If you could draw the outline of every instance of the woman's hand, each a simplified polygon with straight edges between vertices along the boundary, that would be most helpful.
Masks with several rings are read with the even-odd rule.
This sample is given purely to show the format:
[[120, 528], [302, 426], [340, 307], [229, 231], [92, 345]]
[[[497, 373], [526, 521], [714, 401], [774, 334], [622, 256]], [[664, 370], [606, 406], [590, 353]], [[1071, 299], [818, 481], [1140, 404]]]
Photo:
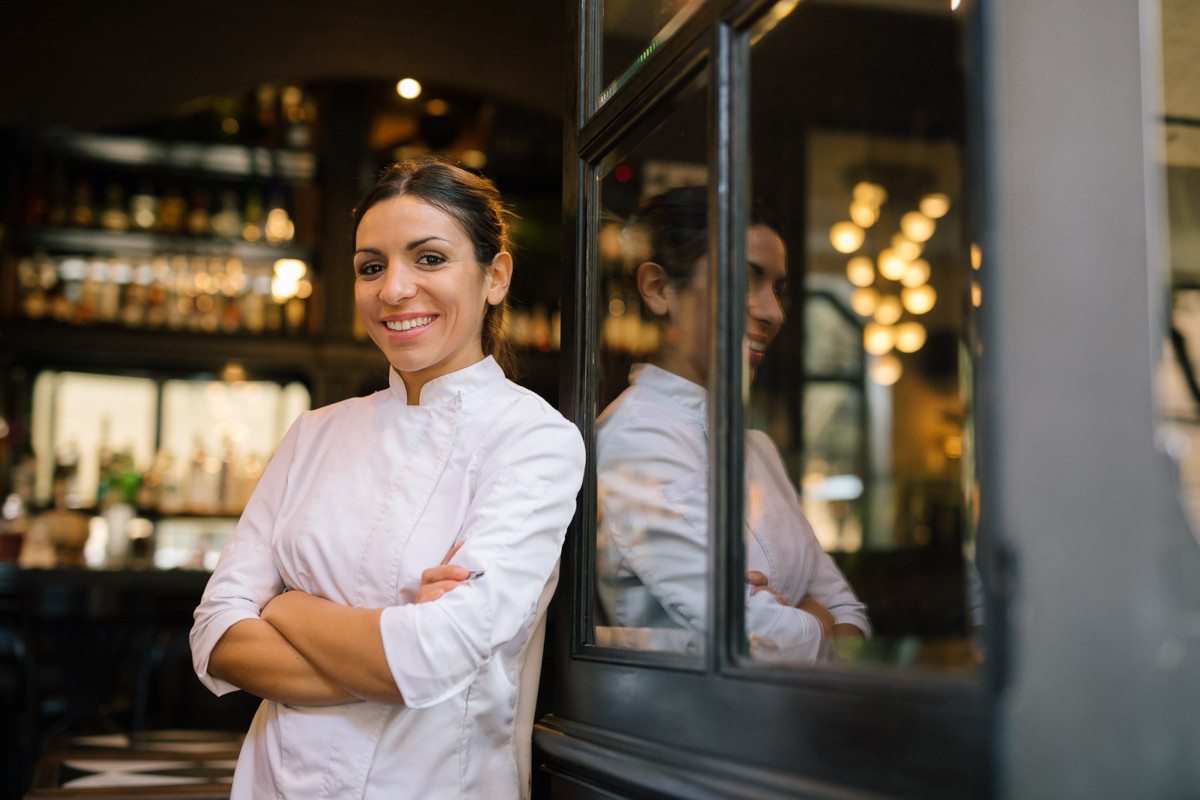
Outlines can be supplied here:
[[470, 576], [471, 572], [464, 567], [448, 564], [453, 557], [462, 546], [462, 542], [450, 550], [439, 566], [423, 570], [421, 585], [418, 590], [415, 603], [432, 602], [465, 582]]
[[747, 571], [747, 581], [752, 587], [750, 591], [751, 596], [763, 591], [767, 592], [771, 595], [780, 603], [784, 605], [790, 605], [785, 599], [774, 590], [769, 587], [767, 577], [764, 573], [755, 570]]

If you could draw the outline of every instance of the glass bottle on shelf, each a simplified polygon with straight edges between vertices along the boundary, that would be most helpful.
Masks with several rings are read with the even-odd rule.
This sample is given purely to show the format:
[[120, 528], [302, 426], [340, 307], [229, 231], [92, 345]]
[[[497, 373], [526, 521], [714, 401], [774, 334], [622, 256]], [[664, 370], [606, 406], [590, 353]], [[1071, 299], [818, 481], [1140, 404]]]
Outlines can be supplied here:
[[93, 195], [92, 186], [89, 181], [81, 179], [75, 183], [74, 187], [69, 219], [70, 223], [73, 227], [89, 228], [94, 226], [96, 219], [95, 209], [93, 203]]
[[231, 240], [241, 238], [243, 223], [242, 215], [239, 209], [239, 199], [236, 191], [227, 190], [221, 193], [218, 209], [213, 216], [211, 225], [213, 233], [222, 238]]
[[155, 229], [158, 216], [158, 208], [159, 202], [149, 182], [143, 182], [139, 187], [138, 192], [130, 197], [130, 227], [137, 231], [149, 232]]
[[188, 233], [194, 236], [207, 236], [212, 233], [210, 209], [210, 196], [207, 190], [198, 188], [193, 195], [191, 204], [186, 215], [185, 227]]
[[107, 230], [117, 232], [127, 232], [131, 225], [130, 217], [125, 207], [124, 190], [120, 183], [113, 182], [106, 186], [104, 207], [100, 217], [100, 226]]

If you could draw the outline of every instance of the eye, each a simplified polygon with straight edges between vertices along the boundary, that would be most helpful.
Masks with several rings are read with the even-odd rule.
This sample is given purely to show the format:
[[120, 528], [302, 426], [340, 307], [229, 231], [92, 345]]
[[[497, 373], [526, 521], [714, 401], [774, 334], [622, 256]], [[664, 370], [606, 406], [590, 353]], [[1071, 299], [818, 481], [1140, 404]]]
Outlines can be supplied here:
[[357, 276], [368, 277], [377, 274], [385, 269], [385, 266], [379, 262], [373, 261], [368, 261], [355, 266]]
[[779, 298], [786, 298], [788, 294], [789, 284], [786, 280], [776, 281], [774, 288], [774, 293]]
[[421, 252], [416, 260], [417, 265], [427, 268], [435, 268], [444, 264], [448, 260], [442, 255], [435, 252]]

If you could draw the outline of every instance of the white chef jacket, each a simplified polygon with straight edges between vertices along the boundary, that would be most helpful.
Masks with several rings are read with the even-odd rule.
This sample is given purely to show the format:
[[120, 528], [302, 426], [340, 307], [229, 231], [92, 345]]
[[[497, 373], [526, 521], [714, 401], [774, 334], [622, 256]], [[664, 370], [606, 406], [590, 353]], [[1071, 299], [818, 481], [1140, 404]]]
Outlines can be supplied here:
[[[219, 560], [196, 612], [191, 638], [194, 666], [201, 680], [218, 695], [237, 688], [208, 674], [210, 652], [227, 629], [240, 620], [258, 617], [263, 606], [286, 587], [359, 608], [382, 608], [381, 632], [388, 664], [405, 702], [395, 705], [370, 702], [308, 708], [264, 701], [253, 721], [234, 775], [232, 798], [422, 798], [514, 798], [528, 796], [529, 748], [544, 609], [557, 577], [557, 562], [582, 478], [585, 451], [577, 428], [535, 394], [509, 382], [491, 357], [459, 371], [424, 385], [418, 406], [407, 405], [406, 386], [393, 370], [389, 389], [302, 414], [284, 437]], [[464, 542], [452, 563], [485, 573], [430, 603], [414, 604], [423, 570], [441, 563], [451, 547]]]
[[[611, 642], [654, 649], [698, 651], [705, 628], [708, 560], [708, 443], [705, 388], [653, 365], [639, 363], [631, 372], [631, 385], [604, 411], [597, 423], [597, 466], [599, 485], [598, 588], [601, 610], [610, 625], [637, 632], [606, 631]], [[837, 623], [849, 623], [870, 634], [865, 605], [858, 600], [830, 556], [820, 546], [773, 442], [761, 431], [746, 431], [746, 568], [766, 574], [769, 587], [788, 601], [786, 606], [765, 591], [746, 596], [747, 629], [755, 657], [808, 663], [832, 655], [816, 618], [795, 606], [808, 594], [828, 608]]]

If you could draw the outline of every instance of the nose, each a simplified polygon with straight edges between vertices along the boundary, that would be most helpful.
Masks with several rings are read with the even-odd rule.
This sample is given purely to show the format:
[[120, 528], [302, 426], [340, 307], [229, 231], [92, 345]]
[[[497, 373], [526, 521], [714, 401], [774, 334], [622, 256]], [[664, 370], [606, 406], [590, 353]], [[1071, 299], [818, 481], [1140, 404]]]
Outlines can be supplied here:
[[394, 306], [414, 296], [416, 292], [416, 282], [413, 275], [402, 264], [389, 264], [381, 282], [379, 292], [380, 299], [386, 304]]
[[749, 318], [769, 329], [772, 333], [782, 325], [785, 319], [785, 313], [779, 298], [776, 294], [772, 285], [764, 281], [756, 285], [752, 284], [748, 293], [748, 304], [747, 309]]

